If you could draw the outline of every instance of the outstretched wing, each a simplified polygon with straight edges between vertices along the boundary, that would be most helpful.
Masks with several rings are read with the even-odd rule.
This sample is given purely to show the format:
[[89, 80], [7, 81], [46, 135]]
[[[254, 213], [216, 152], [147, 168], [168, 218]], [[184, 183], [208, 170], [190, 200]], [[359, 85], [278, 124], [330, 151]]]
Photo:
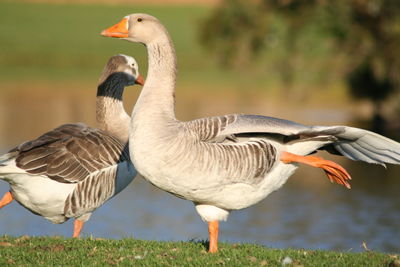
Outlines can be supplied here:
[[205, 141], [211, 141], [219, 138], [238, 134], [253, 133], [257, 133], [278, 134], [287, 136], [305, 134], [310, 134], [312, 131], [312, 127], [307, 126], [290, 121], [265, 116], [255, 115], [248, 115], [233, 114], [229, 115], [204, 118], [187, 122], [187, 127], [194, 130], [194, 132], [199, 133], [200, 140]]
[[[400, 164], [400, 144], [390, 139], [375, 133], [366, 130], [344, 126], [308, 126], [285, 120], [270, 117], [254, 115], [241, 115], [236, 114], [225, 116], [204, 118], [188, 122], [187, 125], [192, 131], [197, 133], [201, 141], [214, 141], [223, 140], [231, 136], [254, 133], [265, 134], [275, 134], [287, 137], [291, 137], [287, 140], [296, 140], [296, 143], [306, 142], [320, 136], [324, 138], [321, 143], [322, 149], [326, 149], [330, 152], [336, 152], [353, 160], [357, 160], [384, 165], [384, 163]], [[321, 147], [315, 147], [316, 150]]]
[[129, 160], [129, 155], [124, 149], [124, 145], [107, 133], [98, 129], [92, 128], [80, 123], [76, 124], [65, 124], [46, 133], [34, 140], [26, 142], [11, 150], [10, 152], [15, 153], [16, 166], [31, 174], [47, 176], [49, 178], [64, 183], [76, 183], [85, 179], [93, 173], [110, 166], [117, 164], [122, 161]]
[[352, 127], [340, 126], [324, 127], [314, 127], [328, 134], [331, 133], [339, 139], [330, 145], [331, 146], [342, 155], [353, 160], [358, 160], [370, 163], [380, 164], [385, 166], [385, 163], [400, 164], [400, 143], [370, 131]]

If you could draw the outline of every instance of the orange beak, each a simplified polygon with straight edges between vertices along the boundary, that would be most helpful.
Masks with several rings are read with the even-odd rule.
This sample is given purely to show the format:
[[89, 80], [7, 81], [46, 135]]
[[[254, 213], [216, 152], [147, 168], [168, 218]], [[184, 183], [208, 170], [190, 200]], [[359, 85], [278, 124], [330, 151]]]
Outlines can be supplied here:
[[107, 37], [124, 38], [128, 37], [128, 18], [124, 18], [118, 23], [106, 29], [101, 32], [101, 35]]
[[136, 79], [135, 84], [140, 84], [138, 85], [144, 86], [144, 84], [145, 80], [144, 80], [143, 76], [142, 76], [139, 74]]

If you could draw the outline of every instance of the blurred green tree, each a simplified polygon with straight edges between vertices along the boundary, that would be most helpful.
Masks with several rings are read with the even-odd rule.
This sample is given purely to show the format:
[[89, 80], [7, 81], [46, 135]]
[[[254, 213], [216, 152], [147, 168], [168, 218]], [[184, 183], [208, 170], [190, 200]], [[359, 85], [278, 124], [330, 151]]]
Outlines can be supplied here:
[[224, 0], [204, 22], [201, 26], [201, 42], [208, 48], [214, 51], [221, 64], [226, 67], [242, 64], [249, 58], [254, 59], [259, 53], [268, 48], [268, 37], [270, 32], [274, 30], [273, 26], [270, 22], [272, 17], [278, 18], [285, 24], [286, 34], [282, 35], [281, 45], [285, 51], [284, 56], [277, 65], [283, 81], [290, 87], [296, 71], [292, 58], [298, 53], [298, 44], [305, 33], [304, 29], [313, 25], [322, 37], [314, 41], [329, 39], [333, 44], [329, 56], [334, 59], [338, 55], [345, 55], [346, 62], [341, 78], [346, 80], [352, 96], [367, 99], [374, 103], [374, 117], [381, 116], [381, 107], [385, 100], [394, 93], [400, 91], [400, 0], [250, 0]]

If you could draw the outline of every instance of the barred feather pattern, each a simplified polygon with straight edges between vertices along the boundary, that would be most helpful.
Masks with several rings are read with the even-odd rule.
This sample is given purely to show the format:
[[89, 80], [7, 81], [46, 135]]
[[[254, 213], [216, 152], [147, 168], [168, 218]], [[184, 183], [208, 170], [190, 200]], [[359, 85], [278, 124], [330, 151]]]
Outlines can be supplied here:
[[194, 120], [187, 123], [187, 127], [194, 130], [194, 131], [198, 136], [199, 140], [204, 141], [208, 141], [213, 139], [219, 135], [221, 131], [223, 131], [226, 127], [228, 125], [235, 122], [237, 118], [237, 115], [224, 115], [226, 116], [211, 117]]
[[[204, 144], [204, 156], [208, 157], [207, 161], [203, 165], [206, 170], [209, 170], [216, 167], [219, 168], [218, 173], [224, 173], [224, 177], [229, 177], [229, 182], [242, 182], [254, 185], [263, 180], [266, 175], [271, 169], [277, 160], [277, 152], [274, 146], [263, 140], [258, 140], [241, 143], [229, 144], [218, 143], [216, 144]], [[215, 162], [219, 162], [219, 164], [215, 164]]]
[[129, 160], [129, 154], [124, 149], [123, 145], [116, 139], [107, 133], [98, 129], [88, 127], [83, 124], [65, 124], [45, 134], [34, 140], [24, 143], [9, 152], [17, 152], [16, 159], [16, 165], [20, 168], [31, 174], [47, 176], [51, 179], [64, 183], [76, 183], [84, 180], [92, 173], [118, 163], [122, 161]]
[[[191, 155], [195, 155], [190, 165], [195, 164], [200, 166], [202, 172], [214, 172], [218, 173], [220, 177], [229, 177], [229, 183], [239, 182], [243, 182], [251, 184], [256, 184], [261, 181], [272, 168], [277, 160], [277, 151], [275, 147], [266, 140], [257, 138], [253, 140], [241, 142], [213, 142], [228, 125], [236, 121], [238, 115], [224, 115], [226, 116], [210, 117], [191, 121], [185, 124], [186, 128], [196, 140], [195, 142], [185, 142], [177, 145], [177, 149], [182, 153], [175, 153], [175, 155], [184, 155], [186, 151], [192, 151]], [[178, 159], [170, 158], [176, 162], [180, 162], [184, 161], [183, 157]]]
[[130, 160], [127, 146], [124, 147], [119, 141], [109, 134], [101, 130], [79, 123], [77, 124], [66, 124], [54, 129], [34, 140], [24, 143], [10, 151], [15, 153], [16, 157], [15, 161], [18, 167], [31, 174], [38, 175], [63, 183], [77, 183], [76, 187], [66, 199], [64, 209], [64, 216], [69, 218], [73, 217], [75, 218], [93, 211], [114, 195], [115, 189], [118, 165], [119, 163]]
[[257, 139], [243, 142], [231, 143], [233, 142], [216, 143], [204, 142], [196, 140], [184, 138], [176, 138], [174, 142], [163, 160], [163, 164], [170, 166], [176, 166], [175, 171], [181, 173], [193, 173], [194, 170], [200, 174], [207, 173], [222, 178], [226, 184], [239, 183], [245, 183], [253, 185], [257, 184], [265, 178], [267, 173], [273, 168], [278, 159], [277, 149], [265, 139]]
[[115, 189], [115, 179], [110, 179], [110, 177], [116, 177], [117, 169], [117, 165], [115, 165], [110, 167], [94, 173], [78, 184], [74, 191], [69, 195], [65, 202], [64, 213], [66, 217], [78, 217], [84, 214], [90, 213], [103, 204], [110, 198], [114, 195]]

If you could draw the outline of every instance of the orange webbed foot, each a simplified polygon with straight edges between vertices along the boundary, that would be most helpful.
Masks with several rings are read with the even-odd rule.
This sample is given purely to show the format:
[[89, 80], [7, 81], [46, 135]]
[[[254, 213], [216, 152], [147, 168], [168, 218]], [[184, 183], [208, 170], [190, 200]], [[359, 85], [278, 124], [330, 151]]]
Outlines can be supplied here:
[[321, 168], [324, 170], [328, 178], [331, 182], [335, 182], [346, 187], [346, 188], [351, 189], [351, 185], [347, 182], [352, 179], [351, 178], [350, 174], [340, 165], [332, 161], [326, 160], [322, 158], [314, 156], [302, 156], [287, 152], [283, 152], [281, 155], [281, 161], [285, 163], [290, 163], [294, 162], [303, 163], [314, 167]]
[[8, 192], [4, 194], [4, 195], [0, 201], [0, 208], [2, 208], [7, 205], [11, 203], [13, 200], [14, 199], [11, 193], [12, 192]]

